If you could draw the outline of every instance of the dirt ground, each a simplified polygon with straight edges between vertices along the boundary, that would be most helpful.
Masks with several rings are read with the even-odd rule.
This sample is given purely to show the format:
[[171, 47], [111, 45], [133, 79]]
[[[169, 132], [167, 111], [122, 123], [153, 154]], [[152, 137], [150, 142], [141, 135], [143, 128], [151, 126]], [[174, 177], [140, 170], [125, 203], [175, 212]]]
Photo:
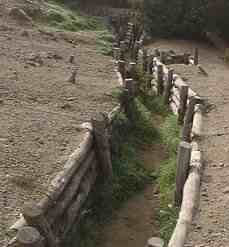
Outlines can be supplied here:
[[[0, 12], [0, 137], [0, 223], [0, 243], [4, 243], [4, 236], [10, 226], [19, 216], [23, 203], [30, 200], [39, 200], [44, 194], [47, 186], [56, 173], [61, 169], [67, 158], [78, 145], [81, 139], [82, 134], [79, 130], [78, 125], [91, 119], [98, 111], [109, 112], [116, 104], [111, 96], [112, 90], [119, 85], [114, 72], [112, 58], [99, 54], [96, 45], [96, 35], [92, 32], [65, 33], [61, 32], [47, 33], [41, 32], [35, 27], [18, 25], [6, 16], [3, 7]], [[78, 68], [76, 83], [67, 82], [74, 66]], [[75, 64], [70, 64], [69, 59], [71, 55], [75, 55]], [[5, 1], [9, 5], [12, 1]], [[1, 7], [4, 2], [0, 2]]]
[[166, 49], [173, 49], [178, 52], [188, 51], [192, 51], [195, 47], [199, 47], [200, 51], [200, 62], [209, 75], [207, 77], [199, 73], [198, 69], [194, 67], [189, 67], [182, 65], [178, 65], [174, 66], [175, 70], [183, 77], [187, 79], [187, 83], [191, 85], [192, 89], [197, 92], [208, 101], [209, 105], [208, 112], [204, 119], [204, 136], [201, 142], [201, 146], [204, 156], [204, 172], [202, 182], [200, 204], [200, 208], [195, 218], [194, 224], [185, 247], [229, 247], [229, 184], [228, 180], [229, 174], [229, 149], [228, 145], [229, 141], [229, 68], [222, 59], [222, 55], [212, 47], [205, 44], [175, 40], [158, 40], [150, 47], [160, 47]]

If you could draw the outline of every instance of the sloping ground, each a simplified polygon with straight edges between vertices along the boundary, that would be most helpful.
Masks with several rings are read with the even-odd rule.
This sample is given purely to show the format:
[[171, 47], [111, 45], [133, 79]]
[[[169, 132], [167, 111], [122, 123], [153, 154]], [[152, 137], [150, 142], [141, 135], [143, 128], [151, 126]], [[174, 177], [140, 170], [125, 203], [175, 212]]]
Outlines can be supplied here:
[[173, 49], [180, 52], [185, 51], [189, 51], [198, 45], [200, 52], [200, 62], [209, 74], [208, 77], [201, 75], [196, 68], [186, 68], [182, 65], [176, 66], [176, 71], [179, 71], [182, 76], [186, 78], [194, 90], [209, 101], [210, 107], [206, 110], [210, 111], [204, 119], [204, 137], [201, 143], [201, 147], [204, 153], [205, 167], [202, 181], [200, 207], [199, 211], [194, 222], [192, 231], [186, 245], [188, 247], [208, 247], [228, 247], [229, 245], [229, 186], [228, 178], [229, 174], [229, 147], [228, 149], [229, 138], [229, 66], [225, 65], [219, 53], [213, 48], [200, 44], [184, 41], [163, 41], [154, 42], [153, 46], [162, 48]]
[[[25, 27], [19, 26], [13, 21], [4, 17], [5, 13], [1, 11], [0, 24], [0, 147], [0, 228], [0, 244], [4, 243], [4, 236], [9, 227], [20, 214], [20, 209], [25, 201], [38, 200], [43, 196], [50, 181], [62, 167], [69, 154], [76, 148], [80, 141], [82, 133], [77, 126], [83, 122], [88, 121], [98, 111], [110, 111], [115, 103], [111, 95], [112, 90], [117, 86], [117, 82], [111, 57], [104, 56], [98, 53], [97, 49], [95, 32], [80, 32], [76, 33], [64, 32], [41, 32], [36, 28], [29, 25]], [[67, 81], [74, 66], [78, 68], [76, 83], [72, 83]], [[70, 64], [69, 59], [71, 55], [75, 55], [75, 64]]]

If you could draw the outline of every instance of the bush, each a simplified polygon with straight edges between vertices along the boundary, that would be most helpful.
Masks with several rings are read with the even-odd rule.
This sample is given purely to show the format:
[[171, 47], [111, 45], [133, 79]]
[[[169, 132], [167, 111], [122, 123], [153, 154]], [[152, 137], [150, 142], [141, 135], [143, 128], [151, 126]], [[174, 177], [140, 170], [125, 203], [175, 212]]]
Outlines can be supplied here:
[[175, 36], [187, 37], [189, 38], [198, 37], [202, 36], [203, 31], [206, 25], [206, 5], [204, 0], [169, 0], [171, 1], [163, 0], [154, 0], [156, 1], [148, 0], [144, 0], [145, 21], [147, 30], [151, 35], [156, 36], [160, 36], [164, 37]]

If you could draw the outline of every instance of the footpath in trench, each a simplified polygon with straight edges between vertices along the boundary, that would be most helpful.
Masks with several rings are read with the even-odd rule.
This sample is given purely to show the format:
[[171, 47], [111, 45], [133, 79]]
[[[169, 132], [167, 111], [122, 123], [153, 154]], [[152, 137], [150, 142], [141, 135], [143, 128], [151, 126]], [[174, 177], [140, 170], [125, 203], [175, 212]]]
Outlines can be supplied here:
[[228, 209], [229, 197], [229, 184], [228, 180], [229, 172], [229, 107], [229, 67], [222, 59], [223, 55], [213, 48], [206, 45], [192, 42], [174, 40], [172, 41], [159, 40], [151, 46], [163, 49], [172, 49], [179, 52], [188, 51], [192, 51], [194, 47], [198, 47], [200, 51], [200, 63], [207, 72], [208, 76], [201, 75], [197, 68], [183, 65], [174, 65], [176, 72], [186, 79], [188, 84], [201, 96], [205, 98], [209, 104], [207, 109], [207, 113], [204, 119], [204, 136], [201, 142], [201, 147], [204, 157], [204, 173], [202, 178], [202, 182], [200, 200], [200, 206], [194, 221], [192, 229], [185, 247], [229, 247], [229, 213]]
[[[156, 183], [151, 183], [146, 185], [145, 189], [129, 199], [114, 215], [114, 219], [102, 228], [100, 237], [99, 242], [100, 247], [133, 247], [146, 246], [147, 240], [153, 236], [159, 236], [159, 232], [160, 228], [159, 221], [157, 221], [158, 213], [160, 205], [159, 204], [159, 189]], [[166, 148], [163, 144], [159, 143], [155, 143], [151, 145], [147, 145], [143, 146], [139, 152], [140, 158], [145, 168], [150, 171], [156, 171], [159, 169], [161, 161], [167, 159], [167, 153]]]

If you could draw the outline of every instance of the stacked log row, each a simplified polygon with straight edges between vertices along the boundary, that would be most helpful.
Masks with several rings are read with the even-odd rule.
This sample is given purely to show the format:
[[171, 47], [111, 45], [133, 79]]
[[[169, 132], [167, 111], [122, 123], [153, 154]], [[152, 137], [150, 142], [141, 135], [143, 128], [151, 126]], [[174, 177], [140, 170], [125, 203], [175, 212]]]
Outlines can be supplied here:
[[[165, 64], [161, 60], [166, 60], [163, 54], [155, 52], [153, 65], [151, 69], [154, 74], [153, 86], [158, 95], [162, 95], [164, 98], [164, 103], [168, 105], [174, 114], [178, 115], [178, 124], [182, 125], [181, 141], [178, 148], [176, 179], [176, 185], [175, 202], [177, 206], [181, 207], [176, 227], [169, 242], [169, 247], [183, 247], [184, 245], [197, 209], [199, 200], [200, 185], [202, 162], [201, 152], [198, 145], [198, 142], [203, 135], [202, 131], [203, 119], [203, 100], [183, 81], [181, 77], [175, 74], [173, 70], [167, 68]], [[198, 65], [198, 50], [196, 48], [194, 58], [186, 58], [187, 62], [189, 59], [189, 64]]]
[[113, 52], [117, 67], [118, 80], [123, 92], [123, 96], [120, 100], [120, 104], [116, 107], [108, 114], [100, 113], [88, 123], [84, 123], [80, 127], [84, 133], [82, 141], [77, 149], [72, 153], [62, 169], [51, 182], [43, 198], [38, 203], [32, 202], [26, 203], [22, 211], [21, 217], [10, 229], [16, 231], [16, 235], [8, 245], [11, 247], [56, 247], [61, 246], [68, 233], [79, 221], [82, 210], [94, 186], [98, 176], [107, 181], [112, 178], [113, 173], [112, 169], [109, 138], [109, 133], [115, 114], [121, 111], [125, 112], [128, 118], [132, 119], [132, 114], [130, 105], [137, 93], [137, 83], [132, 79], [136, 73], [136, 66], [135, 59], [131, 60], [130, 54], [133, 54], [137, 43], [139, 48], [139, 41], [133, 39], [139, 35], [133, 32], [135, 29], [133, 23], [128, 23], [126, 35], [122, 35], [127, 39], [120, 40], [119, 44], [114, 47]]

